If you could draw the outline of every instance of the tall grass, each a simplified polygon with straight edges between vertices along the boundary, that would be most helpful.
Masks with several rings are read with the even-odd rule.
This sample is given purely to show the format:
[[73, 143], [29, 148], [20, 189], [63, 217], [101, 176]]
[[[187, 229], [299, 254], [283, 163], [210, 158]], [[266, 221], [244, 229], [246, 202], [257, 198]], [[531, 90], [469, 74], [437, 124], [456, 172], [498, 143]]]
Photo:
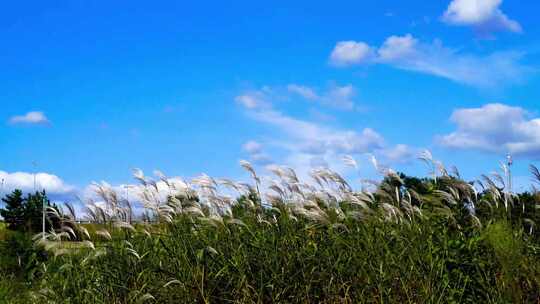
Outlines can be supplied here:
[[357, 303], [480, 303], [537, 302], [540, 298], [540, 246], [536, 223], [540, 215], [538, 195], [531, 192], [529, 200], [505, 190], [503, 176], [485, 176], [475, 184], [463, 182], [456, 170], [451, 174], [428, 154], [424, 158], [432, 170], [430, 177], [422, 180], [407, 179], [388, 169], [381, 169], [386, 178], [372, 191], [355, 191], [342, 176], [328, 169], [313, 170], [310, 183], [301, 181], [294, 170], [282, 167], [272, 168], [273, 178], [266, 183], [247, 162], [240, 163], [252, 176], [253, 184], [238, 183], [225, 179], [215, 179], [203, 174], [189, 182], [158, 174], [158, 180], [148, 179], [140, 170], [134, 173], [140, 183], [140, 199], [145, 208], [145, 222], [131, 223], [133, 207], [106, 184], [95, 185], [102, 203], [89, 202], [88, 215], [94, 225], [76, 225], [74, 210], [62, 215], [51, 210], [50, 216], [62, 219], [62, 229], [35, 237], [36, 249], [47, 251], [48, 259], [40, 263], [29, 294], [34, 302], [53, 303]]

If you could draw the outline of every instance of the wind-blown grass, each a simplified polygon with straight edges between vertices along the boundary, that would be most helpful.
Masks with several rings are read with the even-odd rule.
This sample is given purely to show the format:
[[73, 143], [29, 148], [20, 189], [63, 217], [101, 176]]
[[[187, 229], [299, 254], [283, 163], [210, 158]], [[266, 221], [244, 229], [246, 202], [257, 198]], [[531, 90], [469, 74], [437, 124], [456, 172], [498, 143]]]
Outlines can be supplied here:
[[[75, 224], [73, 210], [67, 214], [50, 213], [62, 220], [63, 228], [35, 237], [36, 247], [48, 252], [48, 259], [38, 263], [30, 294], [34, 302], [83, 303], [380, 303], [388, 302], [425, 303], [482, 303], [535, 302], [540, 299], [540, 244], [536, 224], [540, 216], [538, 194], [517, 195], [506, 190], [502, 176], [484, 176], [475, 184], [464, 182], [455, 169], [450, 173], [426, 153], [422, 159], [431, 167], [430, 179], [411, 179], [386, 168], [379, 168], [386, 178], [372, 191], [355, 191], [340, 175], [328, 169], [313, 170], [311, 183], [302, 182], [291, 168], [273, 167], [274, 178], [266, 183], [247, 162], [240, 163], [252, 176], [254, 184], [245, 184], [203, 175], [188, 182], [158, 174], [158, 180], [151, 180], [138, 170], [134, 176], [141, 182], [140, 199], [145, 208], [145, 222], [132, 223], [132, 205], [124, 200], [107, 184], [96, 185], [96, 189], [104, 204], [89, 203], [88, 214], [94, 225]], [[235, 200], [224, 193], [237, 192]], [[347, 164], [353, 164], [353, 158], [346, 158]]]

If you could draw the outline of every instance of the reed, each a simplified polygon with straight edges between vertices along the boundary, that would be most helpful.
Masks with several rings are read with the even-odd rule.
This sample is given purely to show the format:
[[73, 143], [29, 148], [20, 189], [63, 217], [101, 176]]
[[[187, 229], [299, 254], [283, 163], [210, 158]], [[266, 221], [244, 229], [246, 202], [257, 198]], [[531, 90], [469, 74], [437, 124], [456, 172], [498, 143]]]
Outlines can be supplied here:
[[[226, 179], [216, 179], [204, 174], [189, 181], [167, 177], [160, 173], [152, 180], [136, 169], [135, 178], [141, 183], [137, 191], [145, 211], [144, 222], [131, 223], [133, 209], [108, 183], [96, 184], [96, 191], [104, 203], [88, 202], [88, 216], [92, 224], [77, 224], [73, 208], [68, 207], [68, 214], [49, 213], [61, 220], [62, 228], [35, 238], [35, 248], [47, 253], [47, 259], [39, 263], [37, 273], [28, 293], [34, 302], [53, 303], [365, 303], [403, 302], [410, 303], [480, 303], [537, 302], [540, 298], [540, 235], [535, 227], [540, 215], [540, 199], [535, 189], [523, 195], [506, 191], [502, 176], [494, 174], [471, 183], [462, 180], [457, 169], [448, 170], [427, 152], [421, 157], [430, 170], [429, 177], [421, 179], [410, 178], [379, 166], [384, 178], [372, 191], [356, 190], [339, 174], [327, 168], [313, 170], [310, 181], [302, 181], [293, 169], [284, 167], [270, 168], [273, 176], [264, 180], [247, 161], [240, 162], [253, 179], [252, 183], [241, 183]], [[534, 178], [540, 183], [540, 176], [535, 167], [530, 167]], [[344, 157], [346, 164], [356, 166], [353, 157]]]

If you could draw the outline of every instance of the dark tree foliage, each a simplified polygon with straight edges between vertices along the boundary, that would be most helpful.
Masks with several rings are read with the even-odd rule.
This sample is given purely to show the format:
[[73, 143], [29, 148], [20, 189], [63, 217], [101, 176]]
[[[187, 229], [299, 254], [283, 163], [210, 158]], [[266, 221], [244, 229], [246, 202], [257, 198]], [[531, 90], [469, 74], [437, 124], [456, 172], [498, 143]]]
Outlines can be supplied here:
[[[47, 196], [45, 191], [37, 192], [33, 194], [29, 193], [24, 199], [21, 190], [14, 190], [12, 194], [8, 194], [2, 200], [6, 205], [5, 209], [0, 209], [0, 214], [8, 225], [8, 229], [12, 230], [28, 232], [34, 233], [42, 230], [43, 207], [56, 209], [58, 212], [58, 207], [55, 205], [51, 205], [51, 203]], [[58, 219], [52, 219], [47, 217], [46, 222], [46, 230], [49, 231], [52, 227], [56, 227], [60, 224]]]
[[24, 204], [23, 193], [19, 190], [14, 190], [13, 193], [6, 195], [6, 197], [1, 199], [5, 204], [5, 208], [0, 210], [0, 214], [3, 218], [7, 225], [7, 228], [11, 230], [22, 230], [24, 223]]
[[50, 203], [45, 194], [45, 192], [37, 192], [34, 194], [28, 194], [25, 200], [24, 216], [25, 220], [25, 231], [37, 232], [42, 230], [43, 203], [50, 207]]

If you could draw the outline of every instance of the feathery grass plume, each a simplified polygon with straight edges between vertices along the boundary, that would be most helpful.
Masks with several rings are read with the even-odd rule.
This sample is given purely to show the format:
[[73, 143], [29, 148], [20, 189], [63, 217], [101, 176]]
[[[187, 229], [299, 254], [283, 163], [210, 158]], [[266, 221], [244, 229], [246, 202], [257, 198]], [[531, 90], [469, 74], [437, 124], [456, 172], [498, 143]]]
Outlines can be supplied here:
[[259, 199], [262, 207], [262, 198], [260, 190], [260, 185], [261, 181], [259, 177], [257, 175], [251, 163], [245, 160], [240, 160], [239, 162], [241, 166], [242, 167], [251, 174], [252, 177], [255, 182], [255, 186], [257, 195]]
[[387, 166], [380, 164], [376, 157], [374, 155], [370, 154], [368, 154], [370, 161], [379, 175], [386, 176], [390, 174], [395, 173], [392, 169]]
[[[43, 235], [35, 235], [34, 244], [47, 252], [48, 259], [40, 262], [31, 289], [49, 288], [56, 292], [40, 295], [41, 302], [106, 303], [126, 303], [141, 300], [162, 303], [220, 302], [243, 303], [314, 303], [395, 302], [428, 303], [432, 302], [487, 303], [528, 302], [526, 297], [504, 298], [509, 291], [518, 290], [536, 300], [540, 286], [537, 250], [538, 197], [533, 195], [520, 197], [505, 190], [499, 177], [488, 175], [471, 184], [461, 179], [456, 168], [449, 171], [429, 153], [424, 160], [430, 167], [432, 176], [416, 180], [373, 162], [383, 180], [371, 183], [373, 191], [355, 190], [343, 176], [328, 168], [310, 170], [308, 180], [303, 180], [292, 168], [271, 166], [272, 179], [260, 179], [250, 165], [247, 169], [255, 180], [255, 184], [238, 183], [226, 178], [218, 179], [203, 174], [187, 182], [155, 172], [157, 179], [152, 181], [139, 170], [134, 175], [140, 183], [136, 192], [142, 205], [142, 218], [153, 223], [128, 223], [128, 211], [117, 188], [102, 182], [96, 186], [100, 202], [89, 201], [87, 216], [93, 224], [77, 224], [70, 210], [50, 210], [49, 215], [59, 219], [61, 225]], [[496, 244], [499, 238], [511, 240], [507, 245]], [[259, 194], [255, 187], [259, 181], [265, 186]], [[258, 207], [258, 200], [263, 198], [267, 204]], [[514, 242], [527, 245], [511, 249]]]
[[75, 207], [70, 203], [69, 202], [65, 202], [64, 205], [68, 210], [70, 218], [71, 219], [75, 221], [77, 218]]
[[425, 163], [428, 168], [429, 172], [428, 172], [432, 177], [435, 182], [437, 179], [437, 166], [436, 162], [433, 157], [432, 153], [428, 150], [423, 150], [420, 154], [418, 158], [423, 162]]
[[116, 228], [129, 230], [133, 232], [137, 231], [136, 230], [132, 225], [126, 222], [121, 221], [117, 221], [115, 222], [114, 222], [113, 226]]
[[147, 184], [147, 180], [145, 176], [143, 171], [142, 170], [138, 168], [134, 168], [133, 171], [133, 177], [138, 180], [141, 184], [145, 185]]
[[534, 179], [532, 180], [536, 183], [539, 183], [540, 185], [540, 171], [536, 166], [531, 164], [529, 167], [529, 170], [532, 174]]
[[148, 293], [145, 294], [139, 298], [138, 297], [137, 303], [143, 303], [147, 302], [151, 300], [154, 300], [155, 302], [155, 297], [152, 295]]
[[461, 177], [460, 173], [458, 169], [455, 165], [452, 165], [450, 168], [450, 175], [451, 175], [456, 178], [459, 179], [461, 179]]
[[103, 238], [107, 240], [112, 240], [112, 237], [110, 233], [105, 229], [100, 229], [96, 231], [95, 234], [102, 237]]

